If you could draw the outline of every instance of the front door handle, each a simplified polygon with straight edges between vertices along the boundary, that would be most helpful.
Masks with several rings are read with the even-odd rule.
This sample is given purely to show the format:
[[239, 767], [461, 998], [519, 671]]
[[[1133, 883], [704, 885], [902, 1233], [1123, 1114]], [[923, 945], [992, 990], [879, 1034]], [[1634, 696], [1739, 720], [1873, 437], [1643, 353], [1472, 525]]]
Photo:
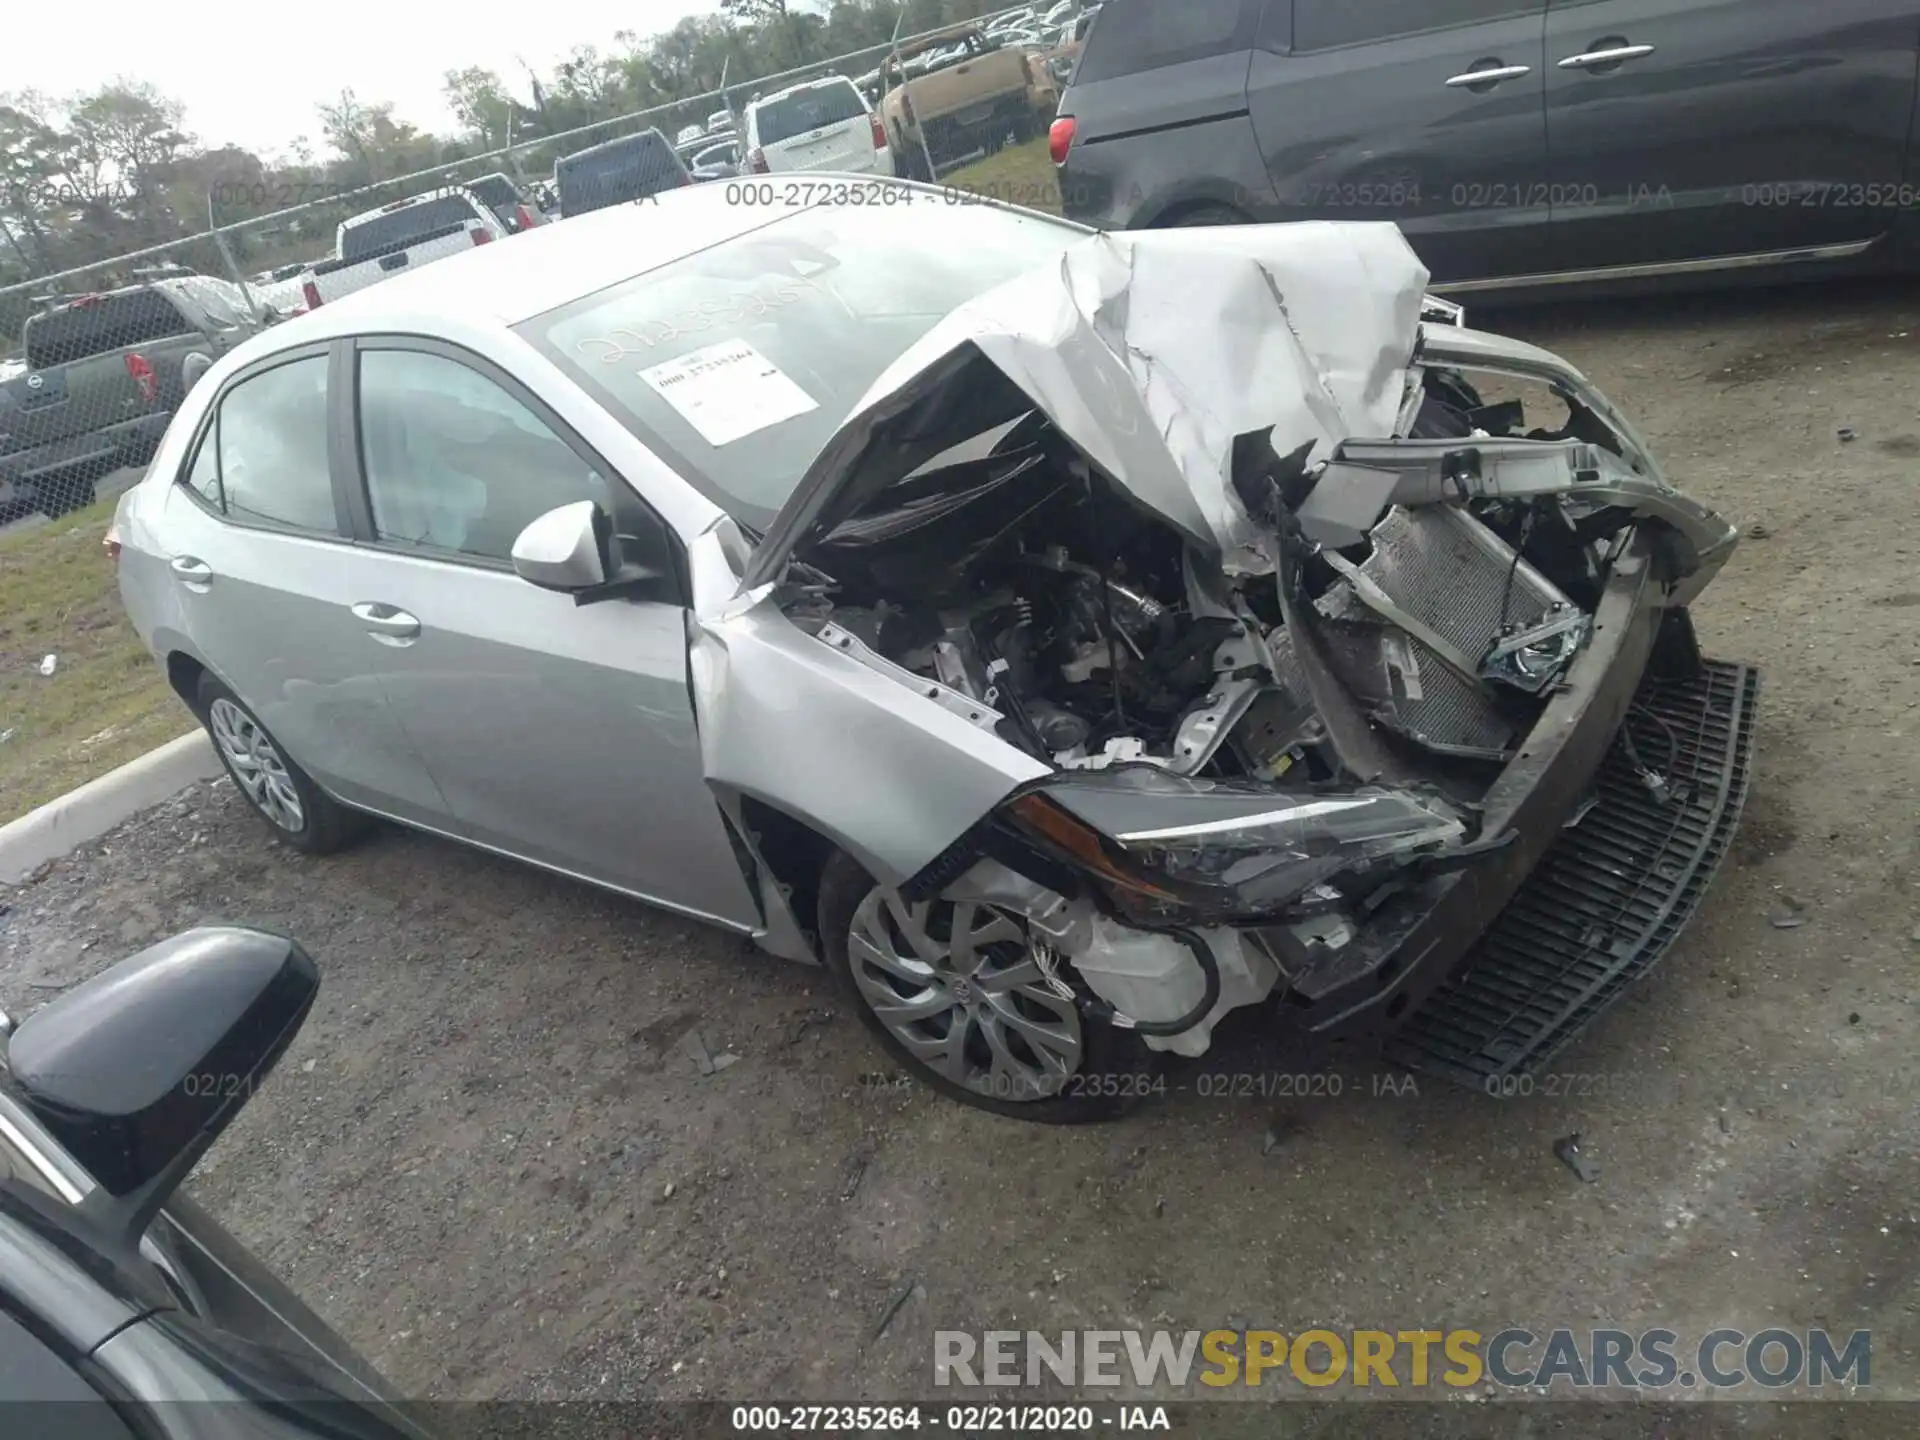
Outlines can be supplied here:
[[174, 557], [170, 562], [170, 569], [177, 578], [190, 585], [206, 586], [214, 579], [212, 567], [195, 557], [182, 555]]
[[360, 602], [351, 607], [353, 615], [364, 624], [375, 639], [385, 642], [412, 640], [420, 634], [421, 626], [417, 618], [393, 606], [377, 602]]
[[1564, 70], [1597, 70], [1648, 56], [1655, 52], [1655, 47], [1647, 44], [1631, 44], [1604, 41], [1599, 43], [1603, 48], [1597, 48], [1567, 57], [1558, 62], [1558, 67]]
[[1530, 73], [1532, 67], [1525, 65], [1501, 65], [1496, 61], [1483, 68], [1469, 70], [1446, 79], [1445, 85], [1450, 88], [1489, 88], [1507, 80], [1520, 78]]

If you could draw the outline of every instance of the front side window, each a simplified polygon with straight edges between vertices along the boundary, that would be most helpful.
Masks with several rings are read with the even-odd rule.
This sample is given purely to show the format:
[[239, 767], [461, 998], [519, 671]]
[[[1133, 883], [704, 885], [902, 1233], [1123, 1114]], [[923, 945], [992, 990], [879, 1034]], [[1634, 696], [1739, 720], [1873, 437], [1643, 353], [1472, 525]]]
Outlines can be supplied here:
[[553, 508], [581, 500], [609, 502], [606, 482], [520, 400], [470, 366], [442, 355], [415, 350], [370, 349], [359, 358], [361, 447], [377, 538], [392, 545], [507, 563], [515, 540], [526, 525]]
[[328, 534], [338, 533], [327, 449], [327, 359], [317, 355], [296, 360], [242, 380], [223, 395], [185, 483], [206, 502], [233, 520]]

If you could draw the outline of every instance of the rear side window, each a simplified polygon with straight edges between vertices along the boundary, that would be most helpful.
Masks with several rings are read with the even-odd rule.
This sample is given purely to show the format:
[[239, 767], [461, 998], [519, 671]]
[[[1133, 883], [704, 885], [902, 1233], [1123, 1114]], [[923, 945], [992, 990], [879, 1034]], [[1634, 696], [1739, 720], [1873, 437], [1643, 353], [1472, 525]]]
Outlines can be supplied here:
[[194, 332], [194, 327], [184, 313], [163, 293], [149, 289], [100, 296], [28, 318], [23, 340], [29, 368], [37, 370], [69, 364], [132, 346]]
[[1106, 0], [1089, 32], [1074, 82], [1081, 85], [1252, 48], [1262, 0]]
[[763, 146], [777, 143], [811, 131], [865, 117], [868, 112], [865, 102], [850, 81], [801, 90], [759, 104], [753, 110], [753, 124], [758, 142]]
[[361, 261], [405, 249], [428, 235], [468, 224], [478, 217], [474, 205], [462, 196], [443, 196], [408, 206], [349, 227], [341, 237], [342, 259], [350, 262]]
[[312, 356], [284, 364], [237, 383], [219, 402], [214, 423], [203, 439], [186, 484], [233, 520], [332, 534], [338, 533], [327, 451], [327, 358]]
[[1544, 13], [1546, 0], [1294, 0], [1294, 51], [1307, 52], [1383, 40], [1510, 17]]

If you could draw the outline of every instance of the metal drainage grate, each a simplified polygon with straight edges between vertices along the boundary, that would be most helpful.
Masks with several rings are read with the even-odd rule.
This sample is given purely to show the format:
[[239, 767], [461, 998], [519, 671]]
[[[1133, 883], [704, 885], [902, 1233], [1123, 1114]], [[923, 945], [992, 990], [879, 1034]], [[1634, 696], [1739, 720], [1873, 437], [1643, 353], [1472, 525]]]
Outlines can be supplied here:
[[1502, 1077], [1531, 1073], [1567, 1046], [1661, 959], [1693, 914], [1732, 840], [1748, 788], [1760, 675], [1746, 665], [1709, 661], [1691, 681], [1644, 681], [1625, 727], [1643, 763], [1668, 777], [1672, 799], [1662, 804], [1639, 779], [1622, 742], [1616, 741], [1599, 771], [1597, 803], [1555, 844], [1454, 976], [1388, 1041], [1387, 1060], [1483, 1090]]

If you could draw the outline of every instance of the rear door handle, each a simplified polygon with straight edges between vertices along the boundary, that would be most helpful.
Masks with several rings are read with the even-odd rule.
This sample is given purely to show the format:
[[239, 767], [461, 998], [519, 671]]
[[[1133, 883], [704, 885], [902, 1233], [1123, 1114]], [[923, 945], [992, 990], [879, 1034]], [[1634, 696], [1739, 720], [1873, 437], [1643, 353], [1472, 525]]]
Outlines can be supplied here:
[[1567, 70], [1583, 69], [1590, 70], [1614, 65], [1648, 56], [1655, 52], [1655, 47], [1647, 44], [1615, 44], [1566, 57], [1558, 61], [1558, 67]]
[[1451, 88], [1464, 88], [1491, 87], [1507, 80], [1520, 78], [1530, 73], [1532, 67], [1525, 65], [1496, 65], [1486, 68], [1469, 70], [1448, 78], [1444, 83]]
[[195, 557], [187, 556], [176, 556], [170, 562], [170, 569], [177, 578], [190, 585], [204, 586], [210, 584], [214, 577], [213, 570], [209, 565]]
[[410, 614], [390, 605], [376, 602], [360, 602], [351, 607], [353, 615], [363, 623], [374, 638], [383, 642], [406, 641], [416, 638], [422, 629], [419, 620]]

